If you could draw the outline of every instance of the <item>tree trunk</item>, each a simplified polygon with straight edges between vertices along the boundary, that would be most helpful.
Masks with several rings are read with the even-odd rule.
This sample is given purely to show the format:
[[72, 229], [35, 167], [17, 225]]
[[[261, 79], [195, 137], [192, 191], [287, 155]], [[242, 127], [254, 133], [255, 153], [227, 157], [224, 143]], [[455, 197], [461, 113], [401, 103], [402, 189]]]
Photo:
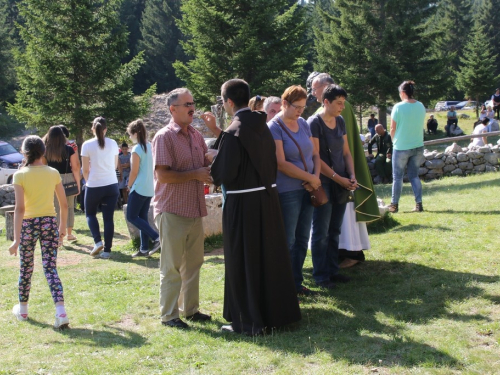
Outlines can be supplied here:
[[5, 213], [5, 217], [6, 239], [9, 241], [14, 241], [14, 211], [8, 211]]
[[363, 134], [363, 130], [362, 117], [362, 106], [360, 103], [359, 108], [359, 130], [360, 134]]

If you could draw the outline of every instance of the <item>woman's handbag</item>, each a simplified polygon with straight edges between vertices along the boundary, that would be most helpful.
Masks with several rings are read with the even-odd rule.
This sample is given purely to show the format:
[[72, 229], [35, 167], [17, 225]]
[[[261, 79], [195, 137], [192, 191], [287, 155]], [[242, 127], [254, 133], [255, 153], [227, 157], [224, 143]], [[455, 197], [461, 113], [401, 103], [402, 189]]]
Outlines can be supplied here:
[[[77, 182], [67, 182], [69, 183], [64, 183], [63, 185], [65, 192], [66, 196], [78, 195], [78, 186]], [[69, 159], [68, 157], [67, 161], [65, 174], [67, 174], [68, 169], [69, 165]]]
[[[319, 186], [319, 188], [315, 190], [310, 191], [311, 203], [314, 207], [320, 207], [328, 202], [328, 198], [322, 186]], [[294, 142], [298, 149], [302, 161], [304, 165], [305, 171], [309, 173], [305, 159], [300, 147], [298, 143], [292, 136], [286, 127], [278, 117], [278, 122], [282, 129], [286, 132], [290, 139]]]

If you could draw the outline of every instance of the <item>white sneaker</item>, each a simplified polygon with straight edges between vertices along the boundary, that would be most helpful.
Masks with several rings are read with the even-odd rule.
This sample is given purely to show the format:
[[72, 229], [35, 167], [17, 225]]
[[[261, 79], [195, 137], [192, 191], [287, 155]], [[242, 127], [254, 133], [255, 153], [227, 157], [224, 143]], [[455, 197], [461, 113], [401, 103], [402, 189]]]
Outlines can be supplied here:
[[96, 256], [102, 251], [104, 246], [103, 245], [102, 241], [96, 243], [94, 247], [90, 253], [91, 256]]
[[110, 259], [110, 256], [111, 252], [101, 252], [99, 255], [100, 258], [103, 259]]
[[27, 321], [28, 319], [28, 314], [21, 314], [20, 311], [20, 304], [17, 304], [13, 307], [12, 312], [16, 317], [19, 321]]
[[150, 256], [154, 254], [159, 250], [161, 251], [161, 247], [160, 240], [158, 239], [155, 241], [154, 241], [152, 250], [149, 253]]
[[69, 328], [69, 319], [65, 313], [63, 316], [58, 316], [56, 315], [55, 319], [54, 328], [57, 329], [65, 329]]

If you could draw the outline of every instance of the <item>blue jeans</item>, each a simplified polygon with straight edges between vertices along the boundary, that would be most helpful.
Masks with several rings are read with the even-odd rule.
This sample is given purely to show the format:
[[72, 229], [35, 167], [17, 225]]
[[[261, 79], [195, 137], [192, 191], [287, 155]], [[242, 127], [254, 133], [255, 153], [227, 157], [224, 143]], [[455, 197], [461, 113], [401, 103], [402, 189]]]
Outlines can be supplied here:
[[302, 284], [303, 280], [302, 270], [307, 252], [308, 245], [311, 227], [312, 216], [314, 208], [311, 203], [310, 195], [305, 189], [301, 189], [279, 194], [281, 209], [286, 233], [287, 243], [289, 249], [294, 280], [297, 291], [299, 290]]
[[104, 252], [111, 252], [112, 243], [114, 232], [114, 212], [119, 194], [118, 183], [99, 187], [86, 187], [85, 202], [85, 211], [87, 222], [95, 243], [101, 242], [100, 227], [96, 216], [99, 205], [101, 205], [101, 210], [103, 218], [104, 228]]
[[311, 247], [313, 267], [313, 277], [316, 283], [322, 283], [330, 280], [330, 276], [334, 276], [338, 273], [339, 269], [338, 257], [339, 253], [339, 238], [344, 215], [347, 203], [340, 204], [331, 201], [333, 183], [323, 184], [323, 187], [329, 199], [328, 203], [314, 209], [312, 225], [312, 230]]
[[393, 170], [393, 179], [391, 203], [398, 204], [403, 186], [403, 178], [405, 170], [407, 166], [407, 174], [411, 184], [415, 198], [416, 203], [422, 203], [422, 186], [418, 174], [420, 166], [424, 159], [423, 152], [423, 147], [418, 147], [418, 148], [406, 150], [393, 150], [392, 160]]
[[158, 233], [149, 225], [148, 216], [150, 205], [151, 197], [142, 196], [135, 191], [133, 191], [129, 194], [127, 206], [127, 220], [140, 230], [140, 237], [141, 241], [140, 250], [144, 252], [149, 249], [148, 243], [149, 237], [154, 241], [158, 239], [159, 237]]

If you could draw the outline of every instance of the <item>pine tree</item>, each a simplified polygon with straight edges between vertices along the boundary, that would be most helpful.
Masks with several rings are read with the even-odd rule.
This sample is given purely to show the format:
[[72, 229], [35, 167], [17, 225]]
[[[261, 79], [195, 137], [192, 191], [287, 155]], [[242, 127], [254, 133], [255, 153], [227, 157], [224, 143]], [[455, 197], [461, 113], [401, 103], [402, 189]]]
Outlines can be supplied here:
[[[465, 93], [467, 98], [475, 100], [478, 105], [481, 99], [487, 96], [492, 88], [492, 83], [500, 78], [495, 72], [495, 61], [498, 57], [498, 54], [488, 42], [481, 17], [477, 19], [472, 29], [471, 34], [464, 47], [463, 55], [460, 59], [461, 63], [457, 77], [457, 87]], [[478, 116], [478, 108], [476, 105], [476, 116]]]
[[379, 117], [381, 124], [385, 122], [386, 114], [385, 110], [390, 100], [399, 101], [397, 87], [404, 80], [413, 79], [418, 87], [418, 99], [425, 103], [441, 94], [446, 86], [446, 78], [441, 75], [442, 64], [429, 48], [433, 33], [428, 31], [426, 23], [436, 9], [424, 0], [411, 1], [393, 0], [336, 0], [334, 12], [326, 12], [321, 9], [316, 9], [329, 29], [322, 27], [315, 27], [316, 45], [318, 53], [317, 70], [330, 73], [333, 78], [348, 90], [349, 100], [354, 104], [370, 104], [379, 106]]
[[[484, 42], [486, 46], [491, 46], [493, 50], [498, 53], [495, 62], [494, 70], [496, 75], [500, 75], [500, 0], [483, 0], [482, 6], [479, 9], [478, 17], [479, 16], [485, 32], [485, 37]], [[496, 82], [492, 82], [492, 88], [498, 87], [500, 83]]]
[[432, 23], [439, 36], [432, 41], [432, 48], [442, 59], [447, 61], [442, 74], [450, 78], [451, 83], [448, 88], [446, 95], [450, 98], [454, 99], [463, 98], [463, 93], [459, 92], [456, 82], [456, 78], [459, 70], [460, 59], [463, 55], [463, 48], [466, 42], [472, 26], [473, 9], [471, 0], [440, 0], [437, 4], [438, 9]]
[[120, 11], [120, 23], [126, 26], [128, 33], [127, 44], [129, 53], [122, 62], [127, 62], [138, 53], [138, 43], [141, 36], [140, 27], [143, 12], [145, 8], [145, 4], [146, 0], [122, 0]]
[[13, 22], [11, 22], [9, 9], [10, 1], [6, 0], [0, 0], [0, 109], [4, 102], [10, 101], [14, 98], [15, 80], [15, 74], [12, 50], [14, 47], [14, 31]]
[[238, 77], [244, 79], [249, 83], [254, 95], [280, 95], [286, 87], [299, 82], [306, 60], [307, 50], [303, 42], [305, 33], [304, 10], [296, 1], [280, 0], [271, 1], [265, 0], [245, 1], [223, 0], [186, 0], [181, 5], [182, 19], [179, 24], [181, 30], [188, 39], [182, 43], [184, 51], [191, 60], [187, 63], [177, 62], [174, 65], [177, 75], [187, 83], [197, 101], [204, 105], [214, 103], [216, 95], [220, 95], [220, 87], [225, 80]]
[[138, 55], [128, 63], [122, 65], [120, 61], [127, 53], [127, 34], [120, 24], [118, 12], [120, 0], [112, 0], [104, 2], [94, 0], [53, 0], [49, 2], [41, 0], [25, 0], [20, 6], [20, 13], [25, 22], [20, 29], [21, 36], [26, 45], [25, 50], [16, 54], [17, 75], [20, 88], [16, 95], [17, 102], [9, 107], [9, 112], [28, 125], [43, 130], [55, 124], [65, 124], [76, 137], [78, 143], [82, 143], [85, 131], [89, 135], [91, 120], [99, 114], [107, 118], [111, 128], [122, 129], [126, 123], [144, 113], [149, 106], [149, 99], [152, 89], [139, 100], [135, 100], [131, 89], [134, 75], [143, 61], [142, 56]]
[[175, 75], [173, 64], [176, 60], [181, 61], [186, 61], [179, 43], [182, 35], [175, 22], [175, 19], [180, 17], [180, 0], [147, 0], [142, 18], [141, 29], [142, 37], [138, 44], [138, 49], [144, 52], [145, 64], [141, 69], [136, 79], [136, 87], [139, 92], [156, 83], [158, 92], [163, 92], [171, 90], [182, 85], [182, 81]]

